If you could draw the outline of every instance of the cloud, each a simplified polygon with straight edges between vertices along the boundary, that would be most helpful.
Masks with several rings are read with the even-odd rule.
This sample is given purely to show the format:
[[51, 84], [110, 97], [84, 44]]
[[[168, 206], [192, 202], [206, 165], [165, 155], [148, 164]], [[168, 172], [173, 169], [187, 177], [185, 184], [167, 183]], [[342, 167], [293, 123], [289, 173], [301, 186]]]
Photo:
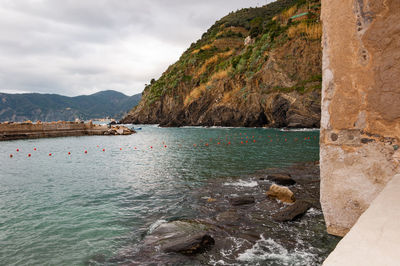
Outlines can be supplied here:
[[57, 93], [70, 96], [94, 93], [101, 90], [114, 89], [130, 95], [141, 92], [151, 78], [158, 78], [169, 65], [175, 62], [188, 46], [196, 40], [217, 20], [230, 12], [245, 7], [265, 5], [266, 1], [254, 0], [205, 0], [201, 1], [187, 0], [151, 0], [147, 1], [129, 0], [67, 0], [63, 1], [45, 0], [0, 0], [0, 92], [26, 92]]

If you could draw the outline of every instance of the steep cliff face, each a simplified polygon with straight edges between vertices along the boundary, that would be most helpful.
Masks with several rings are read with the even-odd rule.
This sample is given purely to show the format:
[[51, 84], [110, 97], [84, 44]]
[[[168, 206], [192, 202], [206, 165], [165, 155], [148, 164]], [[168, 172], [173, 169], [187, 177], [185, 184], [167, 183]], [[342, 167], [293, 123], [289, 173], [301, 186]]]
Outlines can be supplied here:
[[209, 126], [233, 126], [318, 127], [320, 119], [321, 64], [321, 25], [319, 21], [320, 4], [318, 0], [279, 0], [264, 7], [245, 9], [232, 13], [218, 21], [195, 43], [156, 81], [152, 80], [150, 85], [145, 88], [141, 102], [121, 121], [127, 123], [157, 123], [163, 126], [198, 125]]

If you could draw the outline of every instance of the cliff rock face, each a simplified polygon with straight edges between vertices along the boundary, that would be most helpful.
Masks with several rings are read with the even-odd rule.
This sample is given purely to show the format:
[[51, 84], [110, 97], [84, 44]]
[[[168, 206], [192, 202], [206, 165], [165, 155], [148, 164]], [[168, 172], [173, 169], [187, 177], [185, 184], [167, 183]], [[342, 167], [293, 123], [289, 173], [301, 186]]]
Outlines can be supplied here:
[[[260, 126], [283, 127], [319, 127], [320, 115], [321, 67], [322, 54], [320, 41], [321, 33], [321, 25], [319, 21], [320, 1], [290, 0], [279, 0], [264, 7], [245, 9], [232, 13], [218, 21], [195, 43], [182, 55], [178, 62], [169, 67], [157, 81], [153, 80], [144, 90], [141, 102], [121, 121], [125, 123], [147, 123], [165, 126], [200, 125], [205, 126]], [[305, 12], [305, 16], [295, 17]]]
[[399, 172], [400, 152], [399, 148], [400, 128], [400, 52], [399, 48], [400, 38], [400, 2], [396, 0], [345, 0], [341, 1], [323, 1], [322, 18], [324, 23], [323, 86], [321, 132], [321, 202], [329, 233], [344, 236], [393, 176]]

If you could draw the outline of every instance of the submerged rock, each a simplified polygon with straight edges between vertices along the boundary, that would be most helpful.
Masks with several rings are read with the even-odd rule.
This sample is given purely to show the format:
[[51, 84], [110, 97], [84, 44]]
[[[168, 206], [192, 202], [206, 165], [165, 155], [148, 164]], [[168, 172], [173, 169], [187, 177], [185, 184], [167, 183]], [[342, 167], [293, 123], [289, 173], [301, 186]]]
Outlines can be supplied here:
[[292, 205], [286, 207], [280, 211], [272, 215], [272, 219], [279, 222], [291, 221], [301, 216], [311, 207], [311, 203], [303, 200], [298, 200]]
[[286, 187], [284, 187], [273, 184], [269, 189], [270, 190], [266, 193], [268, 197], [273, 199], [277, 199], [283, 202], [290, 203], [296, 202], [295, 201], [294, 193], [291, 190]]
[[166, 244], [163, 249], [164, 252], [172, 252], [179, 253], [187, 255], [191, 255], [200, 253], [205, 251], [215, 244], [214, 240], [210, 235], [206, 234], [198, 234], [196, 235], [179, 238], [172, 243]]
[[243, 197], [239, 197], [231, 198], [230, 201], [233, 206], [237, 206], [249, 204], [255, 203], [255, 198], [252, 196], [241, 196]]
[[269, 174], [267, 177], [267, 179], [279, 185], [287, 186], [294, 185], [296, 182], [292, 179], [290, 174], [285, 174], [277, 173], [275, 174]]
[[240, 218], [239, 215], [236, 210], [230, 210], [220, 213], [216, 216], [216, 220], [220, 223], [229, 225], [233, 225], [237, 223], [238, 222]]
[[215, 242], [210, 233], [211, 226], [198, 221], [189, 220], [187, 221], [175, 221], [162, 224], [155, 228], [149, 235], [145, 237], [144, 241], [146, 245], [160, 248], [164, 252], [168, 252], [179, 253], [188, 255], [200, 253], [209, 249]]

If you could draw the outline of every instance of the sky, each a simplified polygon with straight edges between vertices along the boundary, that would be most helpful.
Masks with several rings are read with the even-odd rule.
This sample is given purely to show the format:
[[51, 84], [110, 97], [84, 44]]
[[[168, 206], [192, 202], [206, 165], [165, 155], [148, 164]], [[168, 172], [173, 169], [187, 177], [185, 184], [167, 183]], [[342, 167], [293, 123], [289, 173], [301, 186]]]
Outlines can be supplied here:
[[151, 79], [160, 77], [167, 67], [177, 61], [182, 53], [219, 19], [231, 12], [246, 7], [261, 6], [272, 0], [100, 0], [0, 0], [0, 92], [11, 93], [24, 93], [28, 92], [51, 93], [73, 96], [93, 93], [104, 90], [116, 90], [129, 95], [140, 93]]

